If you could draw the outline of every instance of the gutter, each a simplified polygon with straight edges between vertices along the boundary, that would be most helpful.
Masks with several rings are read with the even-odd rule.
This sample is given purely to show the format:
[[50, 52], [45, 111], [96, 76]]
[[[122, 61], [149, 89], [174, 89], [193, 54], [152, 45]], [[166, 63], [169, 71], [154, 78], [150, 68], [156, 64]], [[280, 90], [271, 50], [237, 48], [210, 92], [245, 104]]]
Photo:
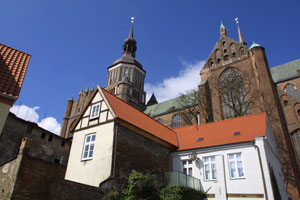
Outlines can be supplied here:
[[255, 141], [253, 141], [252, 145], [256, 150], [259, 158], [259, 162], [261, 171], [263, 184], [264, 188], [264, 192], [266, 197], [267, 200], [268, 198], [268, 196], [266, 188], [266, 182], [265, 180], [263, 166], [262, 167], [261, 153], [259, 148], [255, 143]]

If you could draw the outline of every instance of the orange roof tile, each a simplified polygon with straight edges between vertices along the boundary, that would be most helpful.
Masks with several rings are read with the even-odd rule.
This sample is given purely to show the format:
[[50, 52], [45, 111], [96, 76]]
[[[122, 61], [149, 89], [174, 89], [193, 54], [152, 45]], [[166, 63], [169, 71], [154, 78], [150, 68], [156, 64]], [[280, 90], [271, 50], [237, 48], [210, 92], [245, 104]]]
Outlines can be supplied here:
[[18, 98], [24, 79], [28, 64], [31, 56], [30, 55], [2, 44], [0, 44], [0, 93], [16, 98]]
[[[254, 141], [255, 137], [262, 136], [266, 136], [267, 118], [265, 113], [261, 113], [257, 114], [251, 115], [221, 121], [202, 125], [196, 125], [184, 127], [173, 129], [178, 134], [179, 144], [179, 150], [184, 150], [198, 148], [217, 146], [221, 145]], [[240, 132], [240, 135], [234, 135], [235, 132]], [[202, 137], [204, 139], [198, 139]]]
[[143, 113], [139, 111], [122, 100], [108, 92], [105, 89], [101, 88], [102, 91], [112, 108], [116, 115], [123, 120], [145, 131], [166, 142], [175, 146], [176, 147], [178, 147], [177, 139], [176, 134], [174, 131], [161, 124], [155, 120]]

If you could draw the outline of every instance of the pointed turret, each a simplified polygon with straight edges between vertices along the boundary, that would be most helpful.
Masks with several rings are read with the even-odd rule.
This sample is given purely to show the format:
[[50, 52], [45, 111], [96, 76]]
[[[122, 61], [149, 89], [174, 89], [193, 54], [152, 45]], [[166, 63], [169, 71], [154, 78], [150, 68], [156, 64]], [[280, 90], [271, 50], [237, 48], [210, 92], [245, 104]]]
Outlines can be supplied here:
[[223, 23], [222, 22], [221, 20], [220, 30], [220, 34], [223, 35], [227, 36], [226, 28], [225, 27]]
[[147, 106], [150, 106], [158, 103], [158, 102], [153, 92], [152, 95], [148, 102], [147, 101]]
[[249, 49], [252, 49], [257, 47], [261, 47], [262, 46], [258, 44], [253, 41], [253, 42]]
[[240, 29], [239, 24], [238, 18], [235, 18], [236, 24], [237, 22], [238, 29], [239, 43], [243, 44], [243, 45], [247, 46], [247, 44], [242, 34]]

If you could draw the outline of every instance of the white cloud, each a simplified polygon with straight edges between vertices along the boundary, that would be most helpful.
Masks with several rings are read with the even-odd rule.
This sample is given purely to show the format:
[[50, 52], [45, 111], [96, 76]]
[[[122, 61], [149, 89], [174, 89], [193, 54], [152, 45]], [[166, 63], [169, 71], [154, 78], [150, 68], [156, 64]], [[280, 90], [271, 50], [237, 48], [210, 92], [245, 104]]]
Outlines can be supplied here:
[[182, 64], [185, 68], [179, 72], [178, 76], [174, 77], [169, 77], [163, 80], [162, 82], [154, 84], [149, 83], [145, 83], [145, 90], [147, 94], [147, 102], [151, 95], [153, 93], [154, 93], [158, 101], [159, 102], [160, 102], [171, 99], [177, 97], [180, 93], [184, 93], [185, 91], [193, 89], [197, 89], [197, 87], [201, 80], [200, 76], [200, 72], [203, 67], [205, 63], [205, 61], [198, 61], [191, 63], [188, 62], [182, 59], [180, 59], [180, 60]]
[[34, 122], [38, 124], [41, 127], [45, 129], [58, 135], [59, 135], [61, 127], [61, 126], [54, 117], [47, 117], [39, 121], [39, 114], [35, 111], [39, 109], [37, 106], [32, 108], [25, 105], [15, 105], [9, 110], [13, 113], [18, 117], [28, 121]]

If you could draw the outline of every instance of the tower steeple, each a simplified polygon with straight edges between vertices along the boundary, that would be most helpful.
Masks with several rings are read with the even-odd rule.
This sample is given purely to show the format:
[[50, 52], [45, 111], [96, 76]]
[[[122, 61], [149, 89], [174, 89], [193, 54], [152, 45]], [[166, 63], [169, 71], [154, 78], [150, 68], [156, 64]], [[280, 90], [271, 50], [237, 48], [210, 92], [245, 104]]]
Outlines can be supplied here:
[[127, 56], [135, 58], [135, 54], [137, 49], [136, 42], [136, 41], [133, 36], [133, 29], [134, 17], [132, 17], [131, 20], [131, 27], [128, 38], [126, 38], [123, 46], [123, 56]]
[[221, 20], [220, 30], [220, 34], [223, 35], [227, 36], [226, 28], [225, 27], [222, 22]]
[[133, 34], [133, 27], [134, 19], [132, 16], [131, 21], [131, 26], [128, 38], [125, 39], [123, 47], [123, 52], [121, 58], [117, 59], [113, 63], [108, 69], [108, 77], [107, 81], [106, 90], [110, 91], [110, 92], [139, 110], [144, 110], [146, 106], [145, 101], [146, 94], [144, 90], [144, 80], [146, 72], [143, 68], [141, 63], [138, 62], [135, 58], [137, 48], [136, 41]]
[[247, 44], [241, 32], [239, 25], [238, 16], [236, 19], [235, 17], [236, 24], [237, 22], [238, 29], [239, 43], [243, 44], [243, 45], [247, 46]]

